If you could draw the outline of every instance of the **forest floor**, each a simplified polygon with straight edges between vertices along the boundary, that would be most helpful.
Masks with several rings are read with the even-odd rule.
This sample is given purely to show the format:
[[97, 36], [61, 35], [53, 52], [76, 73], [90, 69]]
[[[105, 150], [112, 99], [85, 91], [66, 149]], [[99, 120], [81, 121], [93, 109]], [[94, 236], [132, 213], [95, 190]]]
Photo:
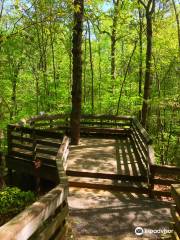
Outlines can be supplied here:
[[[144, 231], [166, 229], [173, 229], [170, 225], [171, 220], [170, 209], [170, 203], [150, 199], [146, 194], [139, 195], [132, 193], [111, 192], [102, 190], [97, 190], [71, 187], [68, 199], [68, 202], [70, 210], [69, 218], [72, 231], [72, 236], [68, 239], [87, 240], [128, 240], [144, 239], [161, 239], [162, 234], [145, 233], [139, 237], [135, 234], [136, 227], [142, 227]], [[166, 235], [163, 237], [167, 237], [167, 233]]]

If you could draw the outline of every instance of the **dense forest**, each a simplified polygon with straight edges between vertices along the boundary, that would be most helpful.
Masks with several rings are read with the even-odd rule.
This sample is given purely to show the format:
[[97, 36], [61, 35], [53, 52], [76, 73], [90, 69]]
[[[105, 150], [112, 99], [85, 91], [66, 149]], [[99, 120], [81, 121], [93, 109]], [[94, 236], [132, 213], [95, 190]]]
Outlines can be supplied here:
[[[56, 0], [0, 0], [0, 123], [1, 151], [5, 149], [5, 143], [6, 125], [11, 122], [15, 122], [30, 115], [35, 115], [41, 112], [50, 113], [70, 113], [72, 107], [73, 84], [77, 72], [76, 79], [80, 81], [78, 98], [81, 102], [81, 113], [96, 114], [129, 115], [135, 115], [149, 132], [153, 138], [157, 162], [163, 164], [170, 164], [180, 166], [180, 21], [180, 0], [80, 0], [70, 1]], [[76, 66], [77, 56], [81, 66]], [[78, 35], [78, 29], [82, 35]]]

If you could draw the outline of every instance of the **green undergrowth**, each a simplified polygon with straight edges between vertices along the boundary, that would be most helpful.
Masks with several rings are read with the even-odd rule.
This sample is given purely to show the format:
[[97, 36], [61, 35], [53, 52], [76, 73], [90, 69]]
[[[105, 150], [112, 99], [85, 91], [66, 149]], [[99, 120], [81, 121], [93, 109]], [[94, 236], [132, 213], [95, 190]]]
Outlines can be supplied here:
[[0, 226], [4, 224], [4, 223], [8, 221], [24, 209], [29, 205], [36, 200], [36, 197], [34, 193], [30, 191], [23, 191], [16, 187], [6, 187], [0, 191]]

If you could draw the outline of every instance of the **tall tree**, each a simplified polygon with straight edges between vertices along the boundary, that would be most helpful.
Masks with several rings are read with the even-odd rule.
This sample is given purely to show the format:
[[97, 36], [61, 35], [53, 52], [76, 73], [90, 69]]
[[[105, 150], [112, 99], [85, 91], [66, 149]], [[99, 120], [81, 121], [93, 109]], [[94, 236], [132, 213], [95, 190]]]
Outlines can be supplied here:
[[112, 87], [112, 91], [114, 92], [115, 81], [116, 77], [116, 49], [117, 35], [117, 31], [118, 15], [119, 5], [120, 1], [118, 0], [113, 0], [114, 7], [114, 11], [112, 27], [111, 36], [111, 71]]
[[74, 0], [74, 17], [73, 38], [73, 46], [72, 50], [73, 58], [73, 74], [72, 95], [72, 100], [71, 121], [71, 140], [72, 144], [77, 144], [79, 143], [80, 135], [80, 122], [81, 110], [82, 90], [82, 37], [83, 25], [84, 5], [84, 0]]
[[144, 92], [143, 97], [142, 116], [141, 121], [143, 126], [146, 127], [147, 123], [147, 119], [149, 107], [148, 100], [150, 99], [151, 95], [151, 89], [152, 81], [151, 70], [152, 62], [151, 64], [152, 54], [152, 39], [153, 35], [152, 28], [152, 16], [155, 10], [155, 0], [148, 0], [147, 5], [143, 0], [139, 0], [140, 3], [144, 6], [146, 15], [146, 35], [147, 39], [146, 58], [146, 66], [145, 75]]
[[172, 0], [174, 11], [176, 19], [177, 29], [178, 38], [178, 42], [179, 46], [178, 44], [179, 48], [179, 58], [180, 56], [180, 26], [179, 17], [179, 13], [178, 13], [175, 0]]

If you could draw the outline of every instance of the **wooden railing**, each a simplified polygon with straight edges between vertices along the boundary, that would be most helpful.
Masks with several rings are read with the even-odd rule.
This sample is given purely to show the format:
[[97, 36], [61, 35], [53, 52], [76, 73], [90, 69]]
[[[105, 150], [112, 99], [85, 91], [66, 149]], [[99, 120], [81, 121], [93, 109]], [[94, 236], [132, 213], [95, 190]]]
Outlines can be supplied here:
[[12, 239], [21, 240], [28, 240], [26, 239], [33, 240], [48, 240], [52, 239], [55, 240], [59, 240], [64, 239], [66, 228], [68, 214], [67, 193], [67, 185], [61, 184], [56, 187], [49, 192], [18, 215], [4, 225], [0, 227], [0, 239], [9, 240], [14, 240]]
[[[180, 183], [180, 169], [179, 167], [164, 165], [163, 166], [161, 165], [154, 164], [150, 166], [151, 176], [151, 185], [152, 191], [155, 196], [162, 196], [171, 197], [171, 192], [170, 188], [171, 184], [176, 184]], [[161, 190], [161, 186], [162, 188], [166, 185], [166, 189], [165, 190]], [[157, 189], [156, 190], [156, 185], [159, 188]]]
[[[84, 133], [91, 134], [89, 133], [106, 134], [119, 134], [128, 133], [128, 129], [129, 129], [131, 125], [132, 117], [128, 116], [121, 116], [101, 115], [81, 115], [81, 123], [80, 121], [81, 126], [80, 130], [82, 134]], [[33, 117], [27, 120], [24, 120], [24, 124], [25, 123], [35, 128], [48, 128], [52, 130], [50, 131], [63, 131], [67, 133], [68, 134], [70, 134], [70, 119], [69, 115], [63, 115], [59, 114], [53, 115], [49, 115], [43, 114], [45, 115]]]
[[148, 185], [149, 195], [152, 196], [152, 190], [151, 178], [152, 180], [151, 171], [151, 165], [153, 165], [155, 161], [154, 150], [151, 144], [152, 144], [152, 140], [149, 135], [146, 131], [141, 125], [138, 120], [134, 117], [133, 119], [132, 117], [131, 132], [131, 136], [132, 142], [134, 145], [136, 152], [140, 159], [143, 165], [144, 163], [145, 167], [146, 171], [147, 169], [147, 179]]
[[[162, 185], [170, 186], [170, 184], [179, 183], [180, 179], [180, 168], [174, 167], [157, 165], [155, 162], [155, 157], [154, 150], [152, 144], [152, 140], [149, 135], [146, 131], [135, 117], [127, 116], [98, 115], [97, 115], [82, 115], [80, 125], [81, 123], [81, 135], [86, 134], [91, 135], [91, 134], [111, 136], [114, 135], [121, 135], [130, 136], [135, 147], [136, 152], [144, 166], [147, 171], [147, 179], [149, 194], [150, 196], [157, 195], [170, 196], [170, 190], [166, 191], [162, 191], [161, 189], [153, 189], [158, 185], [164, 186]], [[70, 116], [67, 114], [60, 114], [52, 115], [42, 114], [44, 115], [32, 117], [28, 119], [20, 121], [19, 126], [26, 134], [30, 134], [28, 131], [34, 132], [35, 135], [39, 135], [43, 137], [47, 137], [56, 136], [55, 138], [61, 136], [61, 140], [65, 131], [69, 137], [70, 135]], [[47, 163], [48, 165], [47, 159], [43, 159], [44, 167], [42, 164], [41, 172]], [[174, 178], [170, 179], [166, 179], [166, 174], [170, 174]], [[27, 137], [23, 134], [23, 141], [27, 141]], [[19, 136], [20, 141], [22, 141], [22, 136]], [[62, 176], [62, 172], [59, 166], [59, 170]], [[11, 145], [11, 139], [8, 144]], [[64, 158], [61, 152], [60, 156]], [[55, 176], [56, 174], [53, 173], [51, 175]], [[63, 163], [65, 168], [66, 163]], [[13, 137], [18, 138], [17, 135]], [[66, 155], [68, 151], [68, 149], [65, 154]], [[39, 140], [42, 142], [44, 140]], [[14, 158], [11, 160], [14, 161]], [[62, 162], [62, 160], [58, 162]]]
[[8, 137], [8, 153], [6, 157], [6, 165], [9, 170], [10, 176], [13, 175], [10, 173], [14, 170], [36, 176], [38, 178], [44, 178], [52, 181], [56, 183], [63, 181], [66, 162], [67, 157], [69, 152], [68, 148], [69, 146], [69, 138], [59, 133], [55, 132], [48, 131], [43, 129], [37, 129], [16, 125], [8, 125], [7, 135]]
[[171, 188], [171, 193], [175, 203], [171, 208], [171, 212], [173, 220], [173, 225], [174, 231], [172, 235], [172, 239], [175, 240], [179, 240], [180, 238], [180, 184], [176, 184], [178, 185], [172, 185]]

